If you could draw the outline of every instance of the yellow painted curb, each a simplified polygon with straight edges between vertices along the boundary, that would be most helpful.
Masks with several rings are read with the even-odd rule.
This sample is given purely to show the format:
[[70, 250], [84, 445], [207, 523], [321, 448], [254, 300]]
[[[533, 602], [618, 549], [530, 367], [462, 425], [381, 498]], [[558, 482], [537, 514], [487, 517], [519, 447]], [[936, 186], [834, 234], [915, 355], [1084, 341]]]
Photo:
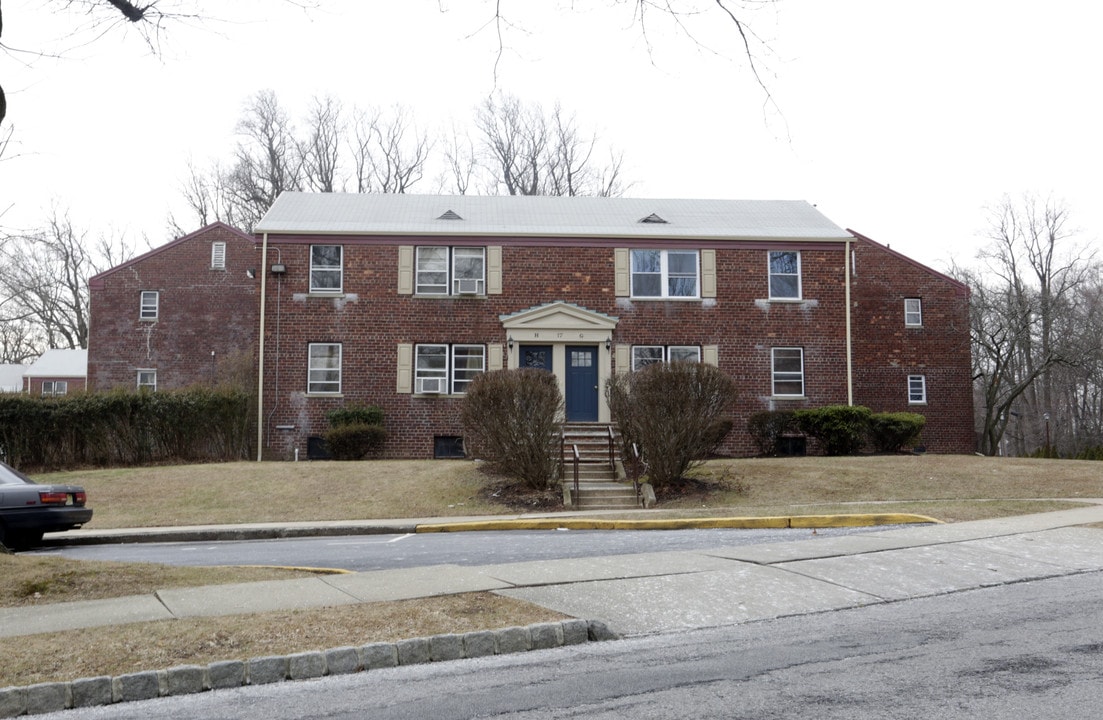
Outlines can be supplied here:
[[501, 520], [416, 525], [415, 533], [516, 530], [665, 530], [688, 529], [763, 529], [852, 527], [917, 523], [941, 523], [936, 519], [920, 515], [887, 513], [881, 514], [819, 515], [803, 516], [745, 517], [624, 520], [573, 518], [547, 518], [516, 520]]
[[231, 567], [248, 568], [275, 569], [279, 570], [298, 571], [307, 572], [317, 574], [352, 574], [355, 572], [349, 570], [337, 568], [329, 568], [302, 566], [253, 565], [236, 565]]

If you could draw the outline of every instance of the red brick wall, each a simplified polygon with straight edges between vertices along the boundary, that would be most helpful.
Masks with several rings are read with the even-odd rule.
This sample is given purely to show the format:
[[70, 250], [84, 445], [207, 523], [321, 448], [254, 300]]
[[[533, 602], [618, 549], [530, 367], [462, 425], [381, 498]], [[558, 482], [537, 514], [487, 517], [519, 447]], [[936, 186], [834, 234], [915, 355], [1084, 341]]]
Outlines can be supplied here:
[[80, 377], [57, 377], [48, 376], [44, 377], [24, 377], [24, 391], [33, 396], [40, 396], [42, 392], [43, 383], [62, 381], [67, 383], [67, 389], [66, 394], [71, 394], [84, 391], [86, 388], [86, 378]]
[[[283, 278], [268, 277], [265, 341], [265, 452], [272, 458], [289, 458], [296, 447], [305, 455], [307, 437], [326, 431], [325, 412], [344, 403], [378, 404], [384, 407], [389, 438], [384, 453], [394, 457], [431, 457], [433, 435], [462, 435], [458, 422], [459, 398], [417, 397], [396, 392], [397, 345], [401, 343], [469, 343], [506, 345], [506, 337], [499, 316], [560, 299], [620, 319], [613, 336], [614, 344], [719, 345], [720, 367], [734, 377], [740, 390], [735, 412], [735, 428], [724, 449], [731, 454], [750, 455], [755, 450], [745, 431], [747, 416], [762, 409], [807, 407], [846, 402], [843, 277], [845, 254], [841, 243], [802, 248], [803, 302], [767, 303], [767, 252], [764, 245], [727, 243], [717, 251], [718, 298], [704, 301], [632, 301], [614, 296], [614, 248], [610, 246], [507, 246], [503, 250], [503, 294], [486, 297], [441, 299], [397, 295], [398, 243], [413, 243], [411, 238], [391, 245], [344, 243], [344, 299], [308, 297], [309, 245], [270, 240], [269, 265], [280, 261], [288, 267]], [[343, 342], [343, 398], [306, 397], [307, 345], [312, 342]], [[805, 351], [806, 399], [785, 401], [771, 398], [770, 350], [774, 347], [802, 347]]]
[[[967, 287], [861, 236], [854, 245], [854, 274], [852, 282], [855, 402], [877, 412], [914, 412], [926, 416], [927, 423], [920, 442], [933, 452], [966, 453], [975, 450]], [[908, 403], [907, 379], [910, 374], [926, 376], [927, 402], [921, 405]], [[922, 327], [905, 327], [904, 298], [919, 298], [922, 302]]]
[[[135, 389], [138, 369], [156, 369], [158, 390], [175, 389], [197, 384], [234, 383], [255, 383], [255, 348], [257, 333], [257, 291], [259, 280], [250, 278], [246, 271], [260, 272], [259, 254], [252, 237], [218, 222], [99, 275], [90, 281], [89, 382], [90, 390]], [[141, 291], [159, 291], [158, 320], [145, 321], [139, 319]], [[226, 242], [225, 269], [211, 269], [211, 247], [213, 242]]]

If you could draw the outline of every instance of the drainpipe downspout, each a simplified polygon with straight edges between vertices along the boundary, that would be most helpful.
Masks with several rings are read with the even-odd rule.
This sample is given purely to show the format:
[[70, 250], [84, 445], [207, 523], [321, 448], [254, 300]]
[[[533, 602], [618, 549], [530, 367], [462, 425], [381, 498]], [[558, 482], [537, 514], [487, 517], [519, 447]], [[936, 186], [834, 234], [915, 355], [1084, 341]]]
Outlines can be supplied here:
[[264, 423], [263, 412], [264, 394], [265, 338], [266, 296], [266, 281], [268, 273], [267, 253], [268, 247], [268, 232], [263, 233], [260, 293], [258, 346], [257, 417], [257, 462], [261, 462], [264, 443]]
[[852, 319], [851, 314], [851, 270], [852, 258], [851, 239], [846, 239], [845, 244], [845, 300], [846, 366], [847, 400], [848, 406], [854, 406], [853, 383]]

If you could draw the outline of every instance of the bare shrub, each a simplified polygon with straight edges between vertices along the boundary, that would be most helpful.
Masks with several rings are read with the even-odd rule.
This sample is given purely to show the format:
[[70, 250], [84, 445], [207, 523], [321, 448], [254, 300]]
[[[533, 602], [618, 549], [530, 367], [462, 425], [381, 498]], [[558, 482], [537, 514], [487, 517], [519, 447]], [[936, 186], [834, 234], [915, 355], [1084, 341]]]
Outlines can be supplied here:
[[461, 419], [465, 434], [465, 445], [470, 455], [487, 461], [499, 473], [520, 479], [531, 488], [541, 490], [553, 487], [559, 480], [559, 465], [560, 419], [562, 415], [563, 399], [554, 376], [546, 371], [531, 369], [490, 371], [476, 377], [469, 387], [461, 408]]
[[625, 374], [609, 381], [605, 392], [626, 449], [633, 443], [638, 445], [647, 464], [649, 480], [655, 488], [683, 477], [688, 470], [706, 460], [717, 449], [733, 426], [727, 412], [736, 395], [734, 382], [716, 367], [701, 363], [676, 362], [650, 365], [637, 372]]

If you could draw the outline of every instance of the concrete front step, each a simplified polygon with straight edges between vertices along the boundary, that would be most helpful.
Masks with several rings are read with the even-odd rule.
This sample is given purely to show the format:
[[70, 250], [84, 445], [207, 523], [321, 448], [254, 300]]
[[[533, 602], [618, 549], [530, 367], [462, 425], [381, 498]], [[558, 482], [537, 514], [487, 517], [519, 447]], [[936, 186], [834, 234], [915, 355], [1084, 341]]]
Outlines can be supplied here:
[[[578, 495], [574, 497], [572, 506], [577, 509], [597, 510], [604, 509], [630, 509], [638, 507], [638, 501], [633, 486], [608, 481], [602, 482], [595, 481], [586, 483], [580, 480]], [[565, 481], [564, 485], [573, 491], [573, 481]]]

